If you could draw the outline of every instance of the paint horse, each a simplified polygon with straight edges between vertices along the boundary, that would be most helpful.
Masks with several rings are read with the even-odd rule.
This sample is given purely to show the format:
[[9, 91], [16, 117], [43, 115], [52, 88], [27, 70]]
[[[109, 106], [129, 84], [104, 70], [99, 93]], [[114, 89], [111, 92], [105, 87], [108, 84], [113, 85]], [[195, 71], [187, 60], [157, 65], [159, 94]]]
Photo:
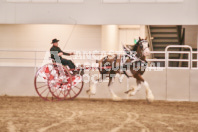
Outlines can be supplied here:
[[90, 95], [94, 95], [96, 92], [96, 88], [97, 82], [101, 81], [107, 77], [109, 77], [109, 79], [108, 86], [111, 94], [114, 101], [118, 101], [122, 99], [116, 95], [111, 87], [112, 81], [116, 74], [125, 74], [129, 79], [129, 77], [133, 77], [136, 79], [137, 87], [133, 87], [129, 90], [124, 93], [128, 94], [129, 96], [133, 96], [137, 93], [136, 92], [140, 90], [142, 82], [146, 89], [146, 98], [149, 102], [153, 102], [154, 98], [154, 97], [148, 83], [146, 82], [142, 76], [144, 74], [147, 63], [146, 58], [150, 53], [148, 40], [139, 38], [139, 40], [132, 49], [131, 49], [124, 47], [125, 53], [124, 55], [120, 55], [120, 56], [116, 54], [114, 55], [108, 55], [100, 60], [95, 61], [100, 64], [99, 65], [99, 71], [101, 75], [101, 77], [93, 84], [91, 86], [87, 92]]

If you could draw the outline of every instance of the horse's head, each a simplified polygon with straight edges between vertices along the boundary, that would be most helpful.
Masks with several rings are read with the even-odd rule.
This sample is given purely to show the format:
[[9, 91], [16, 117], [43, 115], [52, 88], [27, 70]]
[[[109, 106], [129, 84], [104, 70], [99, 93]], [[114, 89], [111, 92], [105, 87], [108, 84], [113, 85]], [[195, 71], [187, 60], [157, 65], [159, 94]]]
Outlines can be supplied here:
[[142, 55], [147, 56], [149, 56], [150, 55], [149, 44], [147, 40], [146, 41], [146, 37], [145, 39], [141, 39], [139, 36], [139, 40], [135, 45], [133, 49], [133, 51], [136, 51], [137, 53], [137, 55], [142, 56]]

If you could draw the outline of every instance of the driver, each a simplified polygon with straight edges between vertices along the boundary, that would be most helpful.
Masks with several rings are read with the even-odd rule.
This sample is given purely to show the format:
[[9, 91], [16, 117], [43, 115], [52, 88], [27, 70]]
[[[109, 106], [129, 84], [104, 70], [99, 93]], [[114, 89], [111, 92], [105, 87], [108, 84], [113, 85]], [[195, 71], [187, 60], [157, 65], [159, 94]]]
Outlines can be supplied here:
[[52, 40], [51, 44], [53, 44], [51, 48], [50, 49], [51, 57], [54, 61], [58, 63], [62, 63], [62, 65], [67, 66], [69, 66], [70, 69], [75, 69], [76, 67], [74, 63], [70, 60], [69, 60], [62, 58], [62, 55], [66, 55], [71, 56], [69, 55], [74, 55], [74, 53], [67, 53], [62, 51], [58, 46], [58, 44], [59, 40], [57, 40], [56, 38]]

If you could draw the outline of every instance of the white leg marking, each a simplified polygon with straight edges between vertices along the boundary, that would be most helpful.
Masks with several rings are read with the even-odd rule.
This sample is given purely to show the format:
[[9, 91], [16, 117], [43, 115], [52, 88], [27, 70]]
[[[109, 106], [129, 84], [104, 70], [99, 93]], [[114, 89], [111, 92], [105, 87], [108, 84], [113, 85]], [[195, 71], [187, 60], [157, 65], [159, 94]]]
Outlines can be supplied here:
[[146, 97], [149, 102], [153, 102], [154, 101], [154, 97], [148, 83], [145, 81], [144, 80], [144, 85], [146, 89]]
[[123, 99], [121, 98], [115, 94], [111, 87], [111, 84], [109, 87], [109, 90], [112, 96], [113, 101], [121, 101]]
[[97, 83], [93, 83], [90, 87], [88, 91], [87, 89], [87, 93], [90, 95], [95, 95], [96, 93], [96, 87]]
[[88, 91], [87, 89], [87, 93], [90, 97], [90, 95], [95, 95], [96, 93], [97, 83], [103, 80], [101, 76], [98, 80], [97, 82], [96, 79], [93, 83], [93, 85], [92, 83], [90, 87]]
[[141, 88], [141, 84], [137, 84], [137, 87], [132, 86], [131, 85], [132, 89], [128, 94], [130, 96], [134, 96]]
[[91, 92], [91, 94], [95, 94], [94, 95], [96, 94], [96, 89], [97, 83], [93, 83], [95, 84], [92, 84], [90, 88]]

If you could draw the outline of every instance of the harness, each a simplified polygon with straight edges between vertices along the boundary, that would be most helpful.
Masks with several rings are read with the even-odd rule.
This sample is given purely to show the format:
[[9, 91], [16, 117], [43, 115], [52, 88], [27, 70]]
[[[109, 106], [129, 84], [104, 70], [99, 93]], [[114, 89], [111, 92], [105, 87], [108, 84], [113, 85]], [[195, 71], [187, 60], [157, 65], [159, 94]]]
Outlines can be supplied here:
[[137, 61], [138, 61], [142, 60], [139, 58], [134, 54], [130, 55], [127, 54], [123, 55], [121, 57], [121, 65], [124, 65], [127, 59], [127, 56], [131, 61], [131, 63], [133, 63]]
[[[127, 47], [123, 46], [123, 48], [126, 53], [127, 54], [125, 54], [121, 56], [120, 67], [123, 67], [119, 69], [123, 72], [125, 72], [123, 73], [127, 75], [127, 77], [129, 77], [126, 72], [127, 71], [123, 69], [127, 67], [126, 61], [129, 59], [130, 59], [130, 63], [129, 61], [128, 63], [132, 64], [136, 62], [140, 62], [141, 65], [138, 66], [142, 67], [140, 68], [145, 67], [147, 66], [147, 62], [146, 60], [142, 60], [139, 56], [138, 58], [135, 53], [132, 53], [130, 49], [127, 49]], [[139, 42], [141, 42], [143, 46], [144, 47], [144, 43], [147, 41], [143, 40]], [[146, 46], [145, 48], [143, 48], [142, 52], [143, 52], [148, 48], [150, 47]]]
[[126, 67], [126, 61], [128, 57], [130, 60], [130, 64], [132, 64], [136, 62], [141, 62], [141, 67], [146, 66], [147, 66], [147, 61], [145, 61], [141, 59], [134, 54], [130, 55], [127, 54], [123, 55], [122, 54], [121, 59], [120, 66], [124, 68]]

